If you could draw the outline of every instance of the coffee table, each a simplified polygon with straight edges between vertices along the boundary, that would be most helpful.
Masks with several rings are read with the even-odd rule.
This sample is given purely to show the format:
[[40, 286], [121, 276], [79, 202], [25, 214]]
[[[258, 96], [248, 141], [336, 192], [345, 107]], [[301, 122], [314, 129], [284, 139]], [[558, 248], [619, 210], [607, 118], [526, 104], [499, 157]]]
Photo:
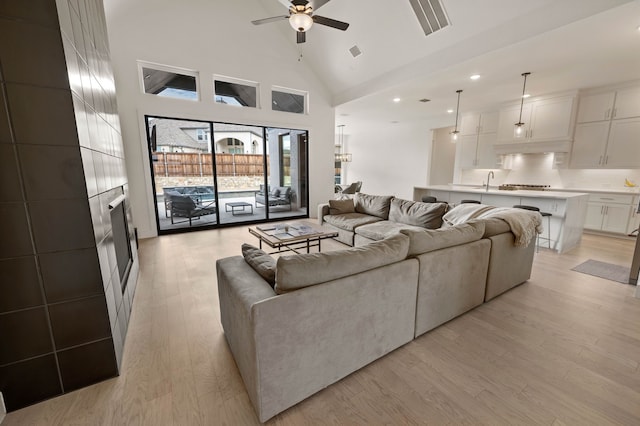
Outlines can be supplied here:
[[[225, 212], [231, 212], [234, 217], [238, 214], [253, 214], [253, 206], [251, 203], [243, 202], [226, 202], [225, 205]], [[245, 211], [245, 207], [250, 207], [250, 212]], [[231, 207], [231, 210], [228, 208]]]
[[318, 247], [318, 252], [321, 251], [321, 240], [337, 237], [338, 233], [307, 222], [295, 222], [293, 223], [260, 225], [255, 227], [248, 228], [250, 234], [258, 238], [259, 242], [259, 246], [262, 250], [263, 243], [272, 248], [278, 250], [275, 252], [290, 251], [297, 253], [306, 248], [306, 253], [309, 253], [311, 247]]

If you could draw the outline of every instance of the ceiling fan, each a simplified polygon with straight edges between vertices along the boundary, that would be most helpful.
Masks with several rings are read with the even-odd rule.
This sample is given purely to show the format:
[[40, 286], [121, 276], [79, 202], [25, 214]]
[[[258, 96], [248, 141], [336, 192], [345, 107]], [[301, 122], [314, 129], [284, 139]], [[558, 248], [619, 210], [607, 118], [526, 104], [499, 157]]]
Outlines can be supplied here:
[[279, 16], [252, 21], [253, 25], [258, 25], [280, 21], [283, 19], [288, 19], [291, 26], [296, 30], [297, 38], [297, 43], [304, 43], [306, 40], [306, 33], [312, 25], [314, 23], [331, 27], [344, 31], [349, 27], [348, 23], [343, 22], [314, 14], [312, 13], [331, 0], [280, 0], [289, 6], [289, 15]]

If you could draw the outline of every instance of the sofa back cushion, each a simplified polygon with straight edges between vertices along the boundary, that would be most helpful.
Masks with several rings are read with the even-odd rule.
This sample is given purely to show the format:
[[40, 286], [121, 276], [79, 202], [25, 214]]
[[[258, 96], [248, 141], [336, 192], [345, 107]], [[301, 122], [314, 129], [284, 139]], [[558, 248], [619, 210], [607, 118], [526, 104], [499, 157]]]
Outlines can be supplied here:
[[405, 235], [397, 234], [383, 240], [374, 242], [364, 246], [329, 252], [282, 256], [277, 259], [275, 292], [280, 294], [356, 274], [403, 260], [407, 257], [409, 245], [409, 238]]
[[390, 203], [393, 197], [394, 196], [387, 196], [371, 195], [360, 193], [356, 193], [354, 198], [355, 210], [356, 212], [370, 215], [382, 218], [382, 219], [387, 220], [389, 215]]
[[402, 229], [401, 233], [408, 236], [410, 240], [408, 256], [414, 256], [436, 250], [463, 244], [479, 240], [483, 237], [485, 227], [483, 221], [471, 221], [469, 222], [449, 227], [431, 230], [430, 229], [420, 230]]
[[353, 199], [345, 199], [343, 200], [329, 200], [329, 211], [330, 215], [334, 215], [350, 213], [355, 213], [355, 207]]
[[389, 221], [412, 225], [430, 229], [436, 229], [442, 227], [442, 216], [447, 212], [448, 204], [444, 203], [426, 203], [395, 198], [390, 202]]
[[275, 278], [276, 264], [275, 259], [261, 249], [246, 243], [244, 243], [241, 248], [242, 254], [246, 262], [264, 279], [268, 282], [271, 287], [274, 287], [275, 283]]

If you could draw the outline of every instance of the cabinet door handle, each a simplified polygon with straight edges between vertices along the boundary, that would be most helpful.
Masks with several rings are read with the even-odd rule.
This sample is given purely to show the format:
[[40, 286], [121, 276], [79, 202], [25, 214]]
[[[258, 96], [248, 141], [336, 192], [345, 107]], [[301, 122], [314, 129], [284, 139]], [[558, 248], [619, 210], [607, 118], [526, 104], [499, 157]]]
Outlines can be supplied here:
[[604, 206], [601, 206], [601, 215], [605, 214], [604, 213]]
[[602, 165], [603, 156], [600, 156], [598, 165]]
[[608, 155], [605, 156], [604, 164], [608, 164]]
[[611, 201], [615, 200], [614, 198], [604, 197], [599, 197], [600, 200], [611, 200]]
[[605, 115], [605, 119], [609, 119], [610, 118], [611, 108], [610, 108], [606, 110]]
[[613, 111], [613, 117], [614, 119], [617, 115], [617, 108], [614, 108]]

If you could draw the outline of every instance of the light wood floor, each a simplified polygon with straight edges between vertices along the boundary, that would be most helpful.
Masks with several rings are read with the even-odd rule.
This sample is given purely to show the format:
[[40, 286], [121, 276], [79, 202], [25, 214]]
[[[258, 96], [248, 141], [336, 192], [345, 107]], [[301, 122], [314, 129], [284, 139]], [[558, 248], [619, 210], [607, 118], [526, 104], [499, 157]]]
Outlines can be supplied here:
[[[629, 266], [634, 241], [586, 235], [580, 247], [562, 256], [543, 250], [536, 255], [532, 280], [417, 339], [277, 416], [269, 424], [286, 425], [319, 424], [459, 424], [640, 425], [640, 300], [633, 297], [635, 288], [569, 270], [589, 258]], [[255, 242], [244, 227], [161, 237], [140, 242], [141, 273], [125, 350], [122, 376], [9, 414], [3, 425], [200, 425], [250, 425], [258, 422], [225, 341], [219, 320], [214, 259], [239, 254], [242, 242]], [[342, 248], [341, 244], [331, 241], [323, 246], [323, 250]]]

